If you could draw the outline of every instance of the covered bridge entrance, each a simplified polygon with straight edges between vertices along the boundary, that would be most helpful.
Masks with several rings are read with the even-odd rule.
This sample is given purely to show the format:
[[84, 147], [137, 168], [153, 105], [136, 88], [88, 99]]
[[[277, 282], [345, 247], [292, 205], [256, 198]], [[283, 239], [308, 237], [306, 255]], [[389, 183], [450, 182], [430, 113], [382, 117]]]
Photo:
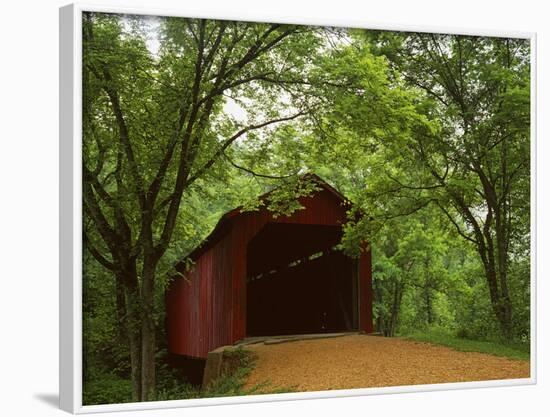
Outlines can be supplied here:
[[357, 285], [356, 262], [332, 249], [341, 239], [341, 228], [337, 226], [276, 223], [270, 222], [249, 242], [247, 253], [247, 336], [259, 336], [316, 333], [358, 330]]
[[185, 278], [174, 278], [166, 294], [168, 347], [171, 353], [205, 359], [208, 352], [224, 345], [230, 345], [248, 336], [263, 336], [332, 332], [356, 330], [372, 332], [372, 307], [371, 256], [369, 251], [364, 251], [359, 259], [351, 259], [333, 248], [342, 238], [342, 226], [346, 220], [345, 199], [334, 189], [318, 177], [312, 176], [321, 188], [310, 196], [299, 199], [304, 208], [288, 216], [275, 217], [265, 208], [252, 212], [240, 212], [239, 208], [224, 215], [205, 243], [190, 255], [195, 263]]

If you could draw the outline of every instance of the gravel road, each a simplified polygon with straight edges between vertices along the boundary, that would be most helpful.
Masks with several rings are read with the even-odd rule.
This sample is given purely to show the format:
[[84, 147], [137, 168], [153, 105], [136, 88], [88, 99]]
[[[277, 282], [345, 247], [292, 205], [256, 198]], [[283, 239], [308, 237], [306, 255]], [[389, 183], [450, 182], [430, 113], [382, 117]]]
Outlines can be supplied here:
[[394, 338], [360, 335], [352, 335], [329, 339], [307, 340], [270, 345], [258, 344], [246, 346], [258, 355], [255, 368], [248, 377], [246, 387], [251, 388], [261, 383], [264, 388], [257, 392], [279, 390], [309, 391], [442, 383], [521, 378], [528, 378], [530, 374], [529, 362], [509, 359], [481, 353], [461, 352], [446, 347]]

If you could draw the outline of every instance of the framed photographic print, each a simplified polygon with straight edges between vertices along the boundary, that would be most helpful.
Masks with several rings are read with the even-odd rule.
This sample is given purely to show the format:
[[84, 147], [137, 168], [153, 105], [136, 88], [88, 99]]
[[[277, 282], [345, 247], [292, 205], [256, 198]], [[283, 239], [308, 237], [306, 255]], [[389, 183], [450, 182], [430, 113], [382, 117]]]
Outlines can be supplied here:
[[60, 406], [73, 413], [189, 406], [528, 384], [535, 383], [535, 151], [534, 113], [535, 34], [495, 33], [313, 21], [303, 18], [272, 21], [258, 17], [189, 15], [185, 13], [76, 4], [60, 8]]

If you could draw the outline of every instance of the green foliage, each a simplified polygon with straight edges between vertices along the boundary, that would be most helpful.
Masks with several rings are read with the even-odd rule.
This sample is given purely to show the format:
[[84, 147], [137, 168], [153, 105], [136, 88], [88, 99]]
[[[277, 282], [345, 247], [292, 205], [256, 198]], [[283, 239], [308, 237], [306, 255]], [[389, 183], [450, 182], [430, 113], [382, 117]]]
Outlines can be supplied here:
[[510, 292], [514, 295], [512, 299], [514, 312], [513, 321], [514, 339], [526, 343], [530, 341], [531, 306], [530, 275], [530, 257], [525, 257], [519, 259], [511, 265], [510, 272]]
[[112, 277], [101, 268], [98, 264], [91, 261], [89, 257], [85, 257], [86, 272], [83, 276], [83, 363], [84, 382], [94, 378], [94, 373], [98, 372], [124, 377], [128, 376], [130, 365], [128, 351], [121, 336], [119, 324], [117, 320], [116, 303], [116, 289]]
[[[158, 368], [158, 380], [155, 400], [160, 401], [199, 398], [206, 398], [226, 396], [248, 395], [257, 392], [260, 388], [265, 389], [263, 385], [244, 390], [246, 378], [254, 366], [255, 355], [249, 351], [241, 348], [230, 353], [236, 356], [238, 367], [232, 372], [226, 373], [204, 390], [187, 382], [181, 372], [163, 365]], [[132, 391], [131, 382], [126, 378], [122, 378], [111, 373], [98, 373], [84, 385], [83, 402], [87, 405], [132, 402]]]
[[83, 404], [88, 405], [109, 404], [131, 402], [132, 400], [132, 386], [129, 378], [124, 378], [107, 372], [95, 374], [92, 379], [87, 380], [83, 386]]
[[438, 212], [425, 210], [418, 214], [399, 221], [388, 222], [377, 236], [376, 244], [373, 244], [373, 271], [376, 300], [374, 307], [374, 314], [379, 330], [390, 336], [394, 335], [398, 328], [421, 328], [443, 322], [451, 323], [455, 318], [449, 308], [445, 294], [449, 289], [448, 269], [446, 264], [448, 260], [449, 238], [441, 229], [438, 223]]
[[[247, 389], [244, 388], [247, 377], [253, 368], [255, 363], [256, 357], [254, 353], [243, 348], [239, 348], [231, 352], [225, 352], [225, 354], [234, 356], [238, 365], [232, 372], [225, 373], [208, 387], [203, 390], [189, 384], [179, 383], [177, 379], [164, 378], [165, 384], [160, 384], [157, 394], [157, 400], [169, 400], [199, 398], [205, 398], [248, 395], [258, 393], [291, 392], [291, 388], [282, 388], [272, 389], [266, 384], [260, 384]], [[171, 386], [166, 384], [171, 382]]]
[[405, 338], [416, 341], [436, 344], [446, 346], [460, 351], [469, 352], [475, 352], [486, 353], [498, 356], [506, 357], [511, 359], [524, 360], [528, 361], [530, 358], [530, 349], [529, 344], [523, 343], [504, 343], [501, 341], [485, 341], [473, 340], [456, 336], [444, 330], [433, 329], [429, 331], [411, 333], [405, 335]]
[[263, 394], [289, 392], [295, 391], [292, 387], [271, 387], [268, 380], [247, 389], [244, 388], [247, 377], [254, 367], [256, 359], [256, 355], [252, 352], [243, 348], [239, 348], [233, 351], [223, 353], [236, 357], [240, 365], [234, 372], [226, 373], [205, 390], [200, 393], [201, 397], [207, 398], [212, 397], [249, 395], [254, 394]]
[[[142, 17], [94, 13], [83, 16], [83, 124], [84, 220], [83, 297], [84, 397], [86, 403], [132, 401], [131, 369], [156, 363], [157, 387], [139, 399], [170, 399], [243, 394], [243, 382], [253, 362], [244, 354], [239, 371], [222, 379], [209, 390], [201, 393], [165, 364], [164, 293], [175, 273], [174, 266], [202, 242], [225, 212], [240, 205], [247, 212], [266, 207], [276, 216], [286, 216], [302, 208], [298, 198], [313, 194], [318, 186], [304, 173], [317, 173], [350, 199], [349, 220], [339, 249], [356, 257], [368, 241], [373, 254], [374, 313], [378, 330], [389, 336], [420, 331], [431, 340], [490, 350], [498, 347], [455, 339], [453, 334], [472, 339], [505, 339], [525, 343], [530, 340], [530, 309], [529, 46], [524, 40], [353, 30], [177, 18], [160, 19], [156, 24]], [[131, 335], [145, 323], [153, 332], [154, 349], [144, 363], [131, 364]], [[159, 50], [151, 50], [148, 37], [157, 37]]]
[[[321, 167], [352, 199], [354, 207], [342, 244], [349, 254], [357, 255], [361, 240], [370, 240], [374, 247], [395, 229], [392, 238], [404, 246], [407, 233], [402, 226], [417, 214], [433, 218], [435, 209], [444, 217], [435, 233], [449, 240], [462, 239], [476, 251], [463, 250], [477, 259], [480, 280], [471, 285], [475, 294], [467, 301], [475, 307], [461, 309], [440, 294], [409, 277], [419, 277], [418, 271], [396, 273], [399, 259], [390, 253], [391, 265], [380, 257], [378, 288], [380, 299], [390, 293], [395, 307], [405, 300], [405, 306], [425, 297], [447, 307], [445, 313], [448, 320], [457, 313], [456, 321], [469, 316], [479, 318], [475, 334], [483, 334], [497, 322], [497, 332], [509, 339], [526, 336], [527, 274], [521, 280], [511, 272], [529, 256], [529, 99], [529, 78], [528, 43], [522, 40], [362, 31], [352, 33], [352, 48], [339, 54], [337, 59], [323, 69], [330, 72], [337, 66], [339, 77], [347, 81], [349, 88], [340, 90], [329, 100], [330, 104], [318, 118], [313, 133], [303, 139], [313, 151], [304, 158], [307, 164]], [[438, 269], [446, 269], [446, 275], [419, 266], [418, 262], [432, 262], [419, 249], [410, 257], [416, 261], [412, 269], [421, 269], [424, 277], [440, 277], [443, 282], [454, 278], [449, 265], [440, 259]], [[419, 325], [420, 315], [412, 309], [404, 315], [408, 326]], [[378, 303], [380, 315], [396, 316], [388, 308]], [[419, 284], [424, 286], [424, 294], [415, 289]], [[519, 303], [521, 309], [517, 318], [515, 308]], [[456, 291], [449, 287], [437, 291]], [[523, 290], [510, 291], [519, 285]]]

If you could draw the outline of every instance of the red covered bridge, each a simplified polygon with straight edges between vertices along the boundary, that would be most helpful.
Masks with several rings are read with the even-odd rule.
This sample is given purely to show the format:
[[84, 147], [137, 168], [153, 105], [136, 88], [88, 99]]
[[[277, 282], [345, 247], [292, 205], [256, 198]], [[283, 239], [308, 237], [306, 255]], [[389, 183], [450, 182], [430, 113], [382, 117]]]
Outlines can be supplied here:
[[275, 217], [265, 208], [252, 212], [242, 212], [238, 209], [226, 213], [203, 244], [190, 255], [195, 265], [181, 278], [174, 279], [166, 293], [168, 348], [171, 353], [205, 359], [208, 352], [224, 345], [231, 345], [244, 337], [349, 331], [354, 330], [372, 332], [371, 251], [364, 251], [358, 259], [349, 258], [333, 248], [342, 238], [342, 226], [346, 220], [346, 202], [341, 194], [317, 176], [311, 176], [321, 188], [310, 196], [299, 198], [303, 208], [288, 216]]

